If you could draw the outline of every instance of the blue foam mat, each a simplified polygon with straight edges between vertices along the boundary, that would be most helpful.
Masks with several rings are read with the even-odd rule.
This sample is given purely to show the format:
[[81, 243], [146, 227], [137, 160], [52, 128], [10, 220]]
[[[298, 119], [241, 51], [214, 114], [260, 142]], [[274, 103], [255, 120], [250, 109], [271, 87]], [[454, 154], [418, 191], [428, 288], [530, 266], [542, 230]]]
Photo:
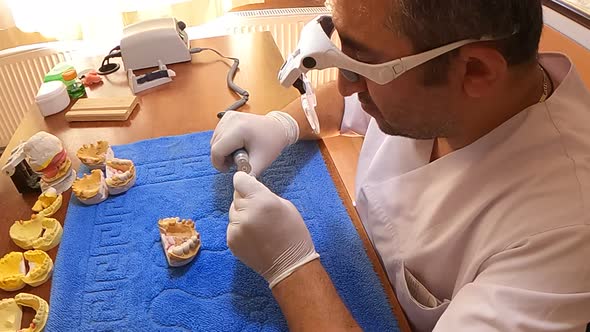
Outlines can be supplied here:
[[[70, 202], [62, 240], [56, 260], [50, 300], [50, 315], [45, 331], [286, 331], [287, 324], [265, 281], [235, 258], [226, 246], [226, 230], [233, 191], [232, 173], [222, 174], [211, 167], [209, 142], [212, 132], [204, 132], [179, 136], [165, 137], [114, 147], [115, 156], [134, 160], [137, 172], [137, 183], [126, 194], [110, 197], [103, 203], [93, 206], [83, 206], [74, 197]], [[272, 191], [293, 202], [301, 213], [309, 228], [323, 264], [330, 275], [339, 293], [357, 320], [366, 331], [397, 331], [398, 327], [379, 280], [373, 269], [358, 235], [336, 191], [316, 143], [304, 142], [290, 147], [260, 178]], [[174, 216], [194, 219], [203, 243], [200, 253], [191, 264], [180, 268], [169, 268], [161, 247], [157, 221], [161, 218]]]

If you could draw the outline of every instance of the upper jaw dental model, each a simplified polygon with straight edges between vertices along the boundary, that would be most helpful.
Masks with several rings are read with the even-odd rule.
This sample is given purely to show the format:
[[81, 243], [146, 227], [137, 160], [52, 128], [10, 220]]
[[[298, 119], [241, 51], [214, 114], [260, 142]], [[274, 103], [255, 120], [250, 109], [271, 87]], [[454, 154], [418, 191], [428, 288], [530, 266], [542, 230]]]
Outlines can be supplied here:
[[63, 229], [59, 221], [53, 218], [48, 218], [41, 214], [33, 215], [31, 219], [26, 221], [18, 220], [10, 227], [9, 235], [18, 246], [24, 249], [37, 249], [47, 251], [58, 245], [61, 240]]
[[106, 161], [106, 183], [108, 188], [109, 194], [116, 195], [124, 192], [130, 189], [135, 183], [136, 177], [135, 166], [131, 160], [123, 159], [113, 158]]
[[105, 200], [108, 196], [108, 191], [105, 179], [102, 171], [98, 169], [93, 169], [90, 174], [87, 174], [82, 177], [75, 180], [72, 186], [74, 195], [83, 203], [88, 205], [97, 204]]
[[[47, 321], [49, 312], [49, 306], [47, 302], [38, 296], [26, 293], [20, 293], [13, 298], [9, 298], [0, 300], [0, 332], [13, 332], [17, 331], [22, 332], [38, 332], [43, 331]], [[32, 321], [27, 328], [20, 329], [21, 326], [22, 312], [21, 306], [29, 307], [35, 310], [36, 313]]]
[[77, 156], [81, 162], [91, 169], [105, 169], [106, 161], [113, 158], [113, 152], [108, 142], [106, 141], [99, 141], [90, 145], [86, 144], [81, 147], [77, 152]]
[[[46, 252], [39, 250], [30, 250], [23, 253], [19, 252], [13, 252], [9, 253], [0, 259], [0, 289], [7, 291], [15, 291], [21, 289], [27, 284], [31, 286], [36, 287], [46, 282], [51, 276], [53, 269], [53, 262]], [[26, 272], [26, 266], [25, 262], [28, 262], [29, 270], [30, 271]]]
[[161, 237], [161, 241], [168, 264], [173, 267], [177, 267], [185, 265], [191, 262], [197, 254], [201, 246], [200, 234], [195, 229], [193, 220], [181, 220], [178, 218], [167, 218], [159, 220], [158, 225]]
[[136, 170], [134, 164], [131, 160], [115, 158], [112, 150], [108, 142], [104, 141], [99, 141], [95, 144], [83, 145], [77, 152], [78, 158], [87, 166], [91, 169], [91, 174], [85, 175], [81, 178], [76, 179], [73, 185], [73, 193], [81, 202], [88, 205], [101, 203], [110, 195], [117, 195], [127, 191], [135, 184], [136, 178]]

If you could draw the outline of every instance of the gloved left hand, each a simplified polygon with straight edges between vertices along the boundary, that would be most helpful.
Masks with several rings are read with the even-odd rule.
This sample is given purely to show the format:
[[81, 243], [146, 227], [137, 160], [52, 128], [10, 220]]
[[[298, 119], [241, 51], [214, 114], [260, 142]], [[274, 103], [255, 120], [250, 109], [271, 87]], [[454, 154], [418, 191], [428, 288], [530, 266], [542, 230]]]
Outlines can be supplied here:
[[271, 288], [290, 275], [296, 270], [307, 263], [320, 257], [316, 251], [309, 232], [300, 214], [292, 203], [274, 194], [254, 177], [242, 172], [237, 172], [234, 176], [234, 200], [230, 208], [229, 215], [230, 222], [227, 231], [227, 245], [235, 256], [267, 280]]

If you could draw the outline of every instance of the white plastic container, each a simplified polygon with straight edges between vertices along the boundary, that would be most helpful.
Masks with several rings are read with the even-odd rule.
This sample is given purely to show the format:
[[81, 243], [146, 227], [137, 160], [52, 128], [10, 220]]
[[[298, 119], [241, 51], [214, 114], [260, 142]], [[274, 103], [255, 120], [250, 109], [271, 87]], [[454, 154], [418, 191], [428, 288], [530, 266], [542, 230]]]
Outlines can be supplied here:
[[41, 113], [44, 117], [58, 113], [66, 109], [70, 102], [70, 100], [66, 86], [62, 81], [49, 81], [42, 84], [35, 98], [37, 104]]

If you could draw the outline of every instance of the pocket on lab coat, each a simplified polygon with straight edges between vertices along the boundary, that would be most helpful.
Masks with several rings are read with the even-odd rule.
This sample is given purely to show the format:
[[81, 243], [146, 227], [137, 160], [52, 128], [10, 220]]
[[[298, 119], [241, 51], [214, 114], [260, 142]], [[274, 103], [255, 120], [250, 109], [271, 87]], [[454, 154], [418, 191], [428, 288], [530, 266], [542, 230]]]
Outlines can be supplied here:
[[412, 331], [417, 332], [428, 331], [432, 331], [439, 319], [445, 311], [450, 303], [448, 299], [441, 300], [435, 297], [402, 263], [397, 274], [395, 281], [395, 289], [396, 295], [412, 327]]

